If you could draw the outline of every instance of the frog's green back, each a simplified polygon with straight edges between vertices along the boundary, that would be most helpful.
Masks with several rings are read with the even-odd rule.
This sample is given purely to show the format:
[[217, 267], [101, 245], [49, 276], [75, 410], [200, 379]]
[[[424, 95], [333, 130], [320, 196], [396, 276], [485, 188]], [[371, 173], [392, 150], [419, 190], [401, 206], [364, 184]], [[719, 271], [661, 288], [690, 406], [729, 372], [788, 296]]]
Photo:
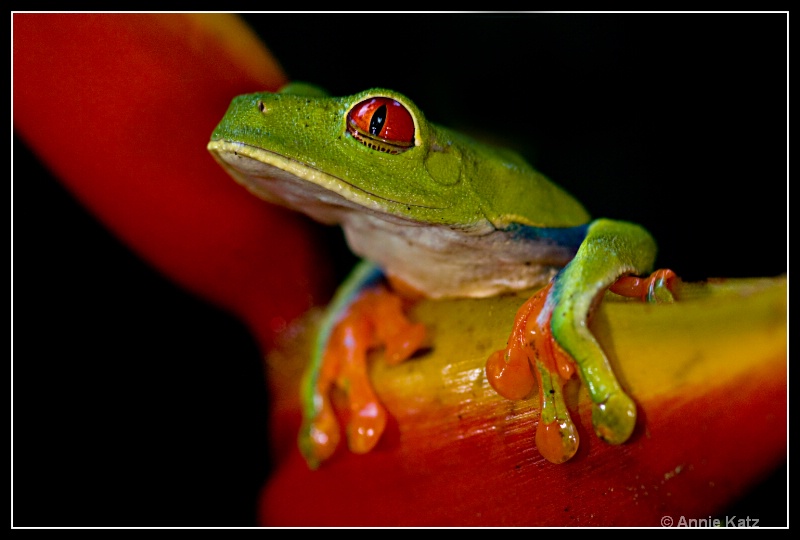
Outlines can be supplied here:
[[[498, 228], [505, 228], [512, 223], [541, 227], [570, 227], [588, 223], [590, 216], [582, 205], [568, 193], [536, 170], [517, 154], [509, 150], [490, 146], [453, 134], [457, 138], [461, 139], [469, 158], [464, 160], [465, 164], [462, 180], [474, 194], [487, 218]], [[437, 128], [439, 132], [449, 133], [444, 128]]]

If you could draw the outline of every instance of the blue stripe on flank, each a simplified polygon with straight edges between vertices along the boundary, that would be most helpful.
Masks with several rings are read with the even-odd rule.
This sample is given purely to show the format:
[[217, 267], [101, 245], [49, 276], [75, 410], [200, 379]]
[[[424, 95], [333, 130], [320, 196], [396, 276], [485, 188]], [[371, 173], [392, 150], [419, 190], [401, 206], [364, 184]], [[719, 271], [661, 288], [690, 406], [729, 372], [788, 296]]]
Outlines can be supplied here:
[[591, 222], [580, 226], [559, 228], [546, 228], [529, 226], [517, 223], [512, 224], [504, 230], [509, 233], [514, 240], [526, 242], [536, 242], [563, 247], [572, 251], [576, 251], [586, 237]]

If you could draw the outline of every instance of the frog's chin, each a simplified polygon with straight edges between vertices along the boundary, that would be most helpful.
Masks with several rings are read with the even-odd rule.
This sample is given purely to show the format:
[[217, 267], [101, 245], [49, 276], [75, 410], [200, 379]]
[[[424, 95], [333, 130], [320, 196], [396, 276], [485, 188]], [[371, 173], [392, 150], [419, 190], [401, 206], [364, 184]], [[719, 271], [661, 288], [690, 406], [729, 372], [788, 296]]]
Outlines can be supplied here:
[[342, 179], [271, 151], [238, 142], [215, 140], [208, 143], [208, 149], [221, 166], [238, 182], [258, 197], [304, 213], [325, 224], [341, 224], [341, 213], [355, 210], [376, 212], [382, 214], [392, 213], [390, 208], [410, 205], [387, 199], [361, 189]]
[[556, 268], [566, 263], [572, 255], [567, 248], [545, 241], [525, 239], [514, 240], [507, 232], [496, 228], [486, 219], [467, 224], [435, 224], [390, 212], [393, 203], [359, 189], [335, 177], [270, 152], [239, 143], [213, 141], [207, 146], [216, 159], [235, 179], [258, 197], [299, 211], [324, 224], [338, 224], [342, 226], [351, 249], [358, 255], [375, 263], [389, 275], [396, 277], [415, 289], [432, 298], [455, 297], [484, 297], [540, 285], [552, 277]]

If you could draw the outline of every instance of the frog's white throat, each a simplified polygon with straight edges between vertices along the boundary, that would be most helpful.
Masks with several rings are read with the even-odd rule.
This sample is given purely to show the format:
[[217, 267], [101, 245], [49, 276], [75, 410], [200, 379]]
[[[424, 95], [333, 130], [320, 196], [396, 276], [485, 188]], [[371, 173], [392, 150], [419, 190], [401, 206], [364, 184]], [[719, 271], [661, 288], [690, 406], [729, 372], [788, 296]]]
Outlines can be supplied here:
[[298, 162], [268, 151], [239, 143], [212, 141], [207, 148], [235, 180], [259, 197], [301, 212], [322, 223], [342, 225], [349, 246], [356, 254], [377, 264], [383, 271], [432, 298], [457, 297], [483, 297], [539, 286], [547, 282], [573, 255], [568, 249], [551, 243], [514, 238], [506, 231], [498, 230], [486, 219], [474, 224], [441, 225], [421, 222], [388, 213], [384, 200], [328, 174]]

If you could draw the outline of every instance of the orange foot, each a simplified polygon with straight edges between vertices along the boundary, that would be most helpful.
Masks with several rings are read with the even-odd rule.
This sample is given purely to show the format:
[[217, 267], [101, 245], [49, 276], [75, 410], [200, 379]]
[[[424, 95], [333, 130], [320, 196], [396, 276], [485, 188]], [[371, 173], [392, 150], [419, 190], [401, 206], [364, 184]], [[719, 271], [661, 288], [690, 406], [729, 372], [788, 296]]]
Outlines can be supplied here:
[[563, 384], [574, 374], [575, 366], [571, 357], [565, 353], [553, 338], [550, 328], [550, 313], [543, 311], [552, 283], [531, 297], [517, 312], [512, 332], [506, 348], [495, 352], [489, 358], [486, 365], [486, 376], [491, 385], [499, 394], [508, 399], [518, 400], [527, 397], [533, 390], [534, 384], [538, 384], [541, 414], [536, 436], [536, 444], [543, 457], [554, 463], [563, 463], [574, 455], [580, 443], [577, 430], [569, 415], [563, 396]]
[[426, 334], [424, 325], [410, 322], [404, 312], [404, 300], [381, 284], [359, 293], [339, 317], [332, 329], [322, 354], [321, 366], [316, 370], [312, 364], [306, 375], [304, 386], [311, 393], [304, 401], [304, 419], [299, 438], [300, 448], [311, 468], [315, 468], [334, 453], [340, 439], [340, 429], [330, 396], [333, 386], [343, 391], [347, 404], [347, 439], [349, 449], [356, 453], [366, 453], [376, 445], [386, 426], [387, 414], [372, 388], [367, 371], [367, 357], [370, 350], [383, 347], [385, 360], [392, 365], [405, 360], [421, 347]]
[[[493, 388], [505, 398], [516, 400], [527, 398], [534, 389], [534, 384], [538, 385], [541, 415], [536, 435], [536, 444], [543, 457], [554, 463], [563, 463], [575, 455], [579, 444], [578, 432], [571, 419], [564, 400], [563, 386], [579, 367], [553, 336], [551, 317], [559, 299], [551, 297], [552, 283], [535, 294], [518, 310], [507, 347], [492, 354], [486, 363], [486, 376]], [[634, 402], [619, 388], [613, 373], [598, 363], [599, 369], [581, 371], [585, 384], [614, 389], [601, 400], [595, 400], [593, 422], [596, 434], [608, 443], [619, 444], [628, 439], [635, 425], [636, 412]], [[671, 302], [681, 281], [671, 270], [658, 270], [646, 278], [623, 276], [608, 288], [614, 293], [651, 302]]]

